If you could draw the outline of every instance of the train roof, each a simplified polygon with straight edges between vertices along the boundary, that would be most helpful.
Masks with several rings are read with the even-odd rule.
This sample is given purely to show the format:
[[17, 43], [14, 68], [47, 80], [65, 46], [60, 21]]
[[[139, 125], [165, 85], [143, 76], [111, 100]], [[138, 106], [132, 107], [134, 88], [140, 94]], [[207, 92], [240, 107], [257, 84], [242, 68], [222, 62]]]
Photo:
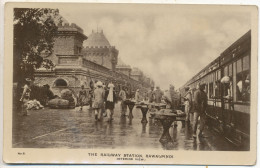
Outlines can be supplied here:
[[[234, 48], [235, 48], [240, 44], [250, 38], [251, 38], [251, 30], [250, 30], [247, 32], [237, 40], [233, 43], [225, 50], [216, 58], [211, 62], [204, 68], [201, 70], [189, 80], [181, 87], [179, 88], [181, 89], [183, 88], [197, 77], [200, 75], [203, 76], [207, 73], [204, 72], [209, 69], [213, 66], [219, 63], [219, 59], [223, 58], [224, 57], [230, 53], [233, 52]], [[204, 75], [201, 75], [202, 74]]]

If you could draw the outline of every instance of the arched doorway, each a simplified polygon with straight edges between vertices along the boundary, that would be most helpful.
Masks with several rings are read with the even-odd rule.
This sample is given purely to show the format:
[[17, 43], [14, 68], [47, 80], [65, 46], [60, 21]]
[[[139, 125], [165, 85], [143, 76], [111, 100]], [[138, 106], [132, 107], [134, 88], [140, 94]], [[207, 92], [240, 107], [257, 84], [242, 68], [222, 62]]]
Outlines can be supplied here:
[[68, 86], [67, 82], [63, 79], [57, 79], [55, 82], [55, 86], [58, 87], [64, 87]]

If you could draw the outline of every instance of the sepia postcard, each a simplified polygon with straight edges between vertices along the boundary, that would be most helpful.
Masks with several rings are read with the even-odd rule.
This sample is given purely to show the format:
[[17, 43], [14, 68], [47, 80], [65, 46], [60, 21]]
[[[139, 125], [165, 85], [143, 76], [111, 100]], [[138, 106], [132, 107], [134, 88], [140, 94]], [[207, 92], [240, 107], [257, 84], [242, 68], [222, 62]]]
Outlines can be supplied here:
[[7, 2], [5, 6], [4, 37], [4, 133], [3, 161], [9, 164], [106, 164], [201, 165], [256, 165], [257, 102], [258, 38], [258, 6], [234, 5], [195, 5], [112, 3], [44, 3]]

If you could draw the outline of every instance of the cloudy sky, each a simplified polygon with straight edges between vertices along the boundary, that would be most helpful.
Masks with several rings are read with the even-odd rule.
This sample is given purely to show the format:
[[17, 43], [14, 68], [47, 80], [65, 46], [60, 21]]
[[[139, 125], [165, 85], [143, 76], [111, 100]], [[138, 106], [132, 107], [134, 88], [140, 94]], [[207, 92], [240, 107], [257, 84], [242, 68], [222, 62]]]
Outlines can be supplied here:
[[89, 5], [78, 5], [73, 7], [70, 5], [60, 7], [60, 14], [67, 19], [68, 22], [75, 23], [82, 28], [87, 36], [91, 33], [92, 29], [97, 30], [97, 27], [103, 30], [111, 45], [114, 45], [119, 51], [119, 56], [121, 60], [132, 67], [137, 67], [154, 80], [156, 84], [163, 88], [167, 88], [170, 84], [174, 84], [177, 88], [181, 86], [194, 75], [208, 64], [230, 45], [234, 42], [251, 28], [250, 13], [246, 9], [238, 7], [234, 8], [230, 7], [205, 6], [187, 6], [165, 5], [130, 5], [122, 4], [120, 5], [110, 4]]

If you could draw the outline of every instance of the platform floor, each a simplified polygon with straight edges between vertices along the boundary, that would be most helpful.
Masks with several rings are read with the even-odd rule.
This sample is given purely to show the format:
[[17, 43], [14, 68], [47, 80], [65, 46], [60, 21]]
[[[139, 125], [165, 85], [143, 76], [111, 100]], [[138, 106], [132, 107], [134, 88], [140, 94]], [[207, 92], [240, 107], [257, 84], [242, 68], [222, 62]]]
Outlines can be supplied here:
[[222, 151], [233, 151], [242, 150], [228, 142], [222, 137], [213, 131], [208, 130], [208, 128], [205, 129], [205, 138], [200, 138], [194, 139], [192, 136], [192, 126], [184, 125], [179, 121], [177, 127], [171, 127], [169, 131], [172, 138], [169, 142], [162, 144], [159, 140], [162, 134], [163, 130], [162, 126], [159, 121], [149, 118], [149, 113], [147, 114], [148, 124], [141, 124], [142, 115], [141, 110], [134, 108], [133, 111], [134, 118], [129, 120], [128, 116], [121, 117], [120, 104], [118, 103], [115, 108], [114, 119], [111, 123], [107, 122], [107, 117], [104, 117], [103, 121], [95, 121], [94, 116], [94, 112], [87, 107], [83, 107], [83, 111], [79, 111], [79, 108], [73, 109], [50, 109], [48, 108], [40, 110], [29, 111], [29, 116], [21, 116], [19, 112], [14, 112], [13, 119], [13, 147], [18, 148], [75, 148], [114, 149], [153, 149], [176, 150]]

